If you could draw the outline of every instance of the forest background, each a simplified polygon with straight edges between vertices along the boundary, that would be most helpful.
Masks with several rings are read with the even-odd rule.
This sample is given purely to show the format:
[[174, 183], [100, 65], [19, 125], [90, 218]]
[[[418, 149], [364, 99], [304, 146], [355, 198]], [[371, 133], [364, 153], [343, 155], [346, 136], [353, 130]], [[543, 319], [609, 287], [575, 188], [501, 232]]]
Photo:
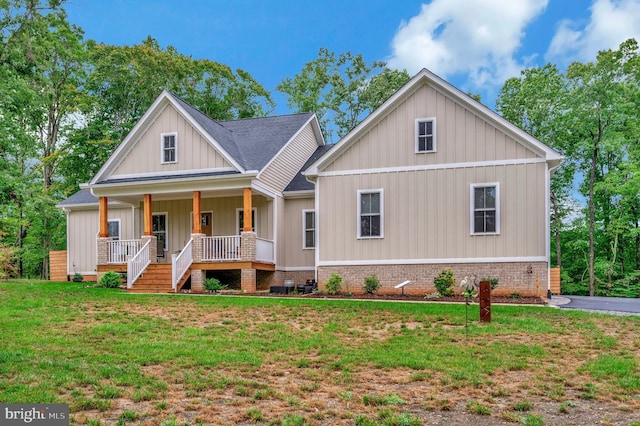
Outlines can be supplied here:
[[[194, 59], [169, 46], [163, 49], [151, 36], [132, 46], [115, 46], [84, 38], [83, 30], [68, 22], [63, 0], [0, 0], [0, 277], [49, 277], [48, 252], [66, 248], [65, 216], [55, 205], [79, 189], [79, 184], [88, 182], [162, 90], [166, 88], [214, 119], [233, 119], [270, 115], [276, 110], [273, 95], [248, 72], [206, 59]], [[518, 77], [507, 80], [497, 95], [496, 112], [564, 155], [566, 159], [553, 175], [551, 185], [551, 227], [552, 265], [562, 267], [562, 293], [640, 297], [640, 63], [637, 40], [629, 39], [614, 50], [601, 51], [594, 62], [575, 62], [562, 71], [554, 64], [524, 69]], [[390, 69], [384, 62], [368, 61], [359, 54], [348, 52], [337, 53], [321, 48], [316, 59], [307, 63], [295, 76], [284, 76], [275, 90], [284, 97], [291, 112], [316, 112], [328, 142], [337, 141], [411, 78], [407, 72]], [[481, 102], [479, 95], [468, 94]]]

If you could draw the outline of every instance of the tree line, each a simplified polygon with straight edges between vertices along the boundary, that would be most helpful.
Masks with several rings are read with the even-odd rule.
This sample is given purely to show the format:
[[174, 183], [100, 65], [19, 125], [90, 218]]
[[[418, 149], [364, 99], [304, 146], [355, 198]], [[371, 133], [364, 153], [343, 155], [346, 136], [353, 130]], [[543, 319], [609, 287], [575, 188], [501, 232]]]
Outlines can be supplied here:
[[[78, 190], [78, 184], [89, 181], [163, 89], [167, 89], [214, 119], [225, 120], [270, 115], [276, 109], [271, 93], [247, 72], [207, 59], [197, 59], [181, 53], [171, 46], [163, 48], [150, 36], [133, 46], [114, 46], [85, 38], [82, 30], [68, 21], [62, 0], [6, 0], [0, 3], [0, 276], [48, 277], [48, 251], [65, 247], [65, 217], [54, 205]], [[576, 294], [640, 296], [640, 186], [639, 155], [640, 65], [636, 40], [628, 40], [616, 50], [601, 51], [594, 62], [571, 64], [564, 72], [552, 64], [523, 70], [520, 76], [505, 81], [496, 103], [496, 112], [564, 155], [565, 159], [551, 179], [552, 263], [562, 267], [563, 291]], [[361, 54], [339, 53], [320, 48], [317, 58], [305, 64], [296, 75], [283, 78], [275, 90], [283, 94], [291, 112], [316, 112], [327, 141], [336, 142], [410, 79], [408, 72], [389, 69], [383, 61], [367, 62]]]

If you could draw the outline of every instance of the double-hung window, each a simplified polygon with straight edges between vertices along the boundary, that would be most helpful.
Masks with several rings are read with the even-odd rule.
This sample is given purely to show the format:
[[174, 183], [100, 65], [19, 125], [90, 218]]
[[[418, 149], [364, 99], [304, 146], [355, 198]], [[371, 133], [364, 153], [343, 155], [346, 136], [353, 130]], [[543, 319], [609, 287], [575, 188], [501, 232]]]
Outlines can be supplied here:
[[358, 190], [358, 238], [383, 238], [384, 230], [383, 206], [384, 206], [382, 189], [374, 190]]
[[427, 153], [436, 151], [436, 121], [435, 116], [431, 118], [419, 118], [415, 120], [415, 153]]
[[161, 136], [161, 163], [174, 163], [178, 161], [178, 148], [177, 133], [163, 133]]
[[303, 216], [302, 220], [303, 230], [303, 249], [311, 249], [315, 248], [315, 232], [316, 228], [315, 221], [315, 210], [303, 210]]
[[108, 220], [108, 235], [111, 240], [120, 240], [120, 219], [116, 219], [112, 220]]
[[[237, 211], [236, 219], [237, 231], [237, 235], [241, 235], [244, 229], [244, 209], [240, 208], [236, 209], [236, 213]], [[252, 231], [257, 233], [256, 218], [256, 208], [254, 207], [251, 212], [252, 216]]]
[[484, 234], [500, 234], [500, 213], [499, 208], [500, 204], [499, 193], [499, 183], [490, 183], [486, 184], [471, 184], [471, 234], [475, 235]]

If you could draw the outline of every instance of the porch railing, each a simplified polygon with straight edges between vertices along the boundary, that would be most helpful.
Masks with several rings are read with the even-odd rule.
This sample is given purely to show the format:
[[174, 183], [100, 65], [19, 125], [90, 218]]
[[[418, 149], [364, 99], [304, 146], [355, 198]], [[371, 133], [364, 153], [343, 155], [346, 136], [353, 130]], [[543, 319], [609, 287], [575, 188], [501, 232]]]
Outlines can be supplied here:
[[274, 262], [274, 245], [273, 241], [268, 240], [259, 238], [256, 238], [256, 260], [259, 261]]
[[215, 236], [213, 237], [205, 237], [202, 239], [203, 243], [203, 261], [218, 261], [241, 260], [240, 245], [240, 236]]
[[192, 237], [179, 254], [172, 256], [172, 289], [176, 292], [178, 283], [182, 278], [193, 262], [192, 249], [193, 238]]
[[127, 260], [127, 288], [131, 288], [135, 282], [141, 275], [150, 263], [149, 254], [150, 250], [149, 250], [151, 239], [149, 239], [135, 255]]
[[142, 240], [111, 240], [107, 242], [107, 264], [122, 264], [127, 263], [127, 259], [136, 255], [142, 246]]

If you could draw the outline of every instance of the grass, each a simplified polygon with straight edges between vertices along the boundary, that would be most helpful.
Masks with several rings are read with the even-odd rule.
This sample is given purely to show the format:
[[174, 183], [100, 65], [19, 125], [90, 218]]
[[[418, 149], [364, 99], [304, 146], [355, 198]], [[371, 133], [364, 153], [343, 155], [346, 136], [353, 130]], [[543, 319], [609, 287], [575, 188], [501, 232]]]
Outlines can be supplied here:
[[[429, 410], [458, 410], [493, 416], [490, 408], [476, 401], [465, 406], [468, 392], [504, 399], [520, 413], [536, 405], [535, 394], [564, 401], [581, 399], [638, 409], [640, 387], [638, 317], [617, 317], [526, 306], [492, 306], [492, 324], [479, 325], [477, 308], [469, 310], [471, 324], [466, 338], [464, 305], [277, 298], [132, 295], [115, 290], [88, 288], [82, 283], [0, 282], [0, 401], [11, 403], [69, 403], [75, 424], [99, 424], [99, 418], [170, 424], [197, 424], [213, 414], [226, 424], [247, 421], [295, 425], [351, 420], [359, 424], [420, 424], [418, 413], [402, 411], [407, 407], [425, 405], [417, 396], [438, 389], [451, 395], [446, 399], [433, 401]], [[536, 415], [527, 415], [532, 425], [537, 423]], [[409, 391], [416, 387], [427, 391]], [[323, 395], [322, 402], [313, 395]]]

